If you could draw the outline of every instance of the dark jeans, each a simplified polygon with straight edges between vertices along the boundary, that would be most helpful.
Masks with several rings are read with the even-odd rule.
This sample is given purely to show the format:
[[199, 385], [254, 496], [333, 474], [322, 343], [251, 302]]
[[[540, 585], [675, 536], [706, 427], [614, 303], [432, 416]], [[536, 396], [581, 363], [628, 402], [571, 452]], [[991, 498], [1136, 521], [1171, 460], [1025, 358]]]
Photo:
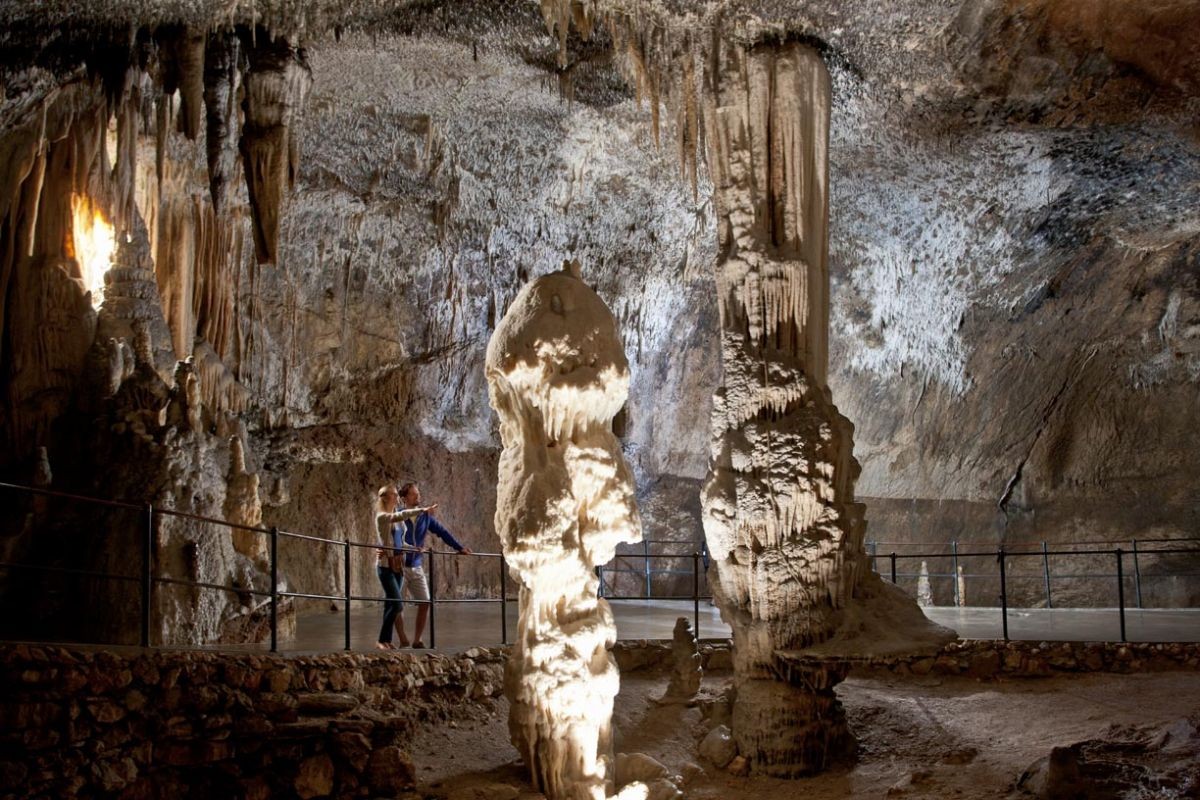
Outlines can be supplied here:
[[402, 575], [394, 572], [386, 566], [378, 565], [376, 571], [387, 598], [384, 604], [383, 619], [378, 641], [382, 643], [391, 643], [392, 639], [395, 620], [402, 610]]

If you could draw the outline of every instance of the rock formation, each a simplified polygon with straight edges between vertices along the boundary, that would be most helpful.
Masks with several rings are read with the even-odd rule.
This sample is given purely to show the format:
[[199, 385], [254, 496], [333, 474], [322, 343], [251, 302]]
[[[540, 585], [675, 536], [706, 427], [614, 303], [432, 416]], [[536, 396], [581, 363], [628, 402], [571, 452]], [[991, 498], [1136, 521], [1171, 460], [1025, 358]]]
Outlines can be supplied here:
[[285, 192], [291, 188], [298, 168], [297, 147], [292, 127], [311, 84], [311, 76], [302, 51], [284, 37], [268, 38], [256, 44], [249, 54], [250, 68], [245, 77], [243, 107], [245, 116], [240, 145], [249, 198], [255, 213], [253, 230], [256, 253], [260, 263], [274, 263], [276, 259], [281, 208]]
[[757, 771], [785, 777], [819, 769], [848, 749], [852, 741], [831, 686], [844, 675], [832, 675], [822, 693], [777, 680], [776, 651], [804, 648], [827, 639], [836, 625], [835, 614], [850, 598], [862, 570], [863, 507], [853, 501], [853, 484], [858, 468], [851, 455], [851, 424], [833, 408], [825, 386], [828, 305], [826, 259], [827, 179], [826, 156], [830, 94], [828, 75], [820, 55], [809, 46], [786, 44], [727, 49], [710, 120], [710, 161], [719, 218], [720, 256], [717, 268], [725, 377], [714, 398], [712, 467], [703, 497], [705, 532], [717, 574], [713, 592], [734, 633], [737, 696], [732, 727], [740, 751]]
[[[781, 665], [780, 652], [804, 650], [833, 638], [856, 594], [885, 598], [863, 557], [863, 506], [853, 499], [859, 467], [852, 454], [852, 425], [833, 405], [826, 381], [829, 296], [827, 264], [829, 76], [820, 53], [804, 43], [786, 42], [720, 46], [719, 66], [707, 77], [712, 89], [706, 114], [708, 153], [718, 219], [717, 283], [725, 374], [713, 402], [711, 471], [702, 496], [705, 533], [715, 568], [714, 595], [734, 633], [737, 696], [731, 728], [751, 771], [787, 778], [817, 770], [851, 749], [854, 743], [833, 690], [847, 670], [838, 662]], [[928, 630], [915, 605], [908, 616], [914, 639], [951, 634]], [[889, 602], [912, 603], [894, 595]]]
[[616, 664], [607, 649], [615, 639], [615, 626], [608, 603], [599, 596], [595, 566], [611, 560], [617, 544], [641, 540], [632, 478], [610, 424], [627, 397], [629, 372], [615, 320], [599, 296], [583, 282], [577, 264], [533, 280], [515, 297], [488, 345], [487, 374], [490, 401], [499, 416], [503, 452], [500, 459], [496, 525], [507, 562], [520, 587], [519, 631], [506, 674], [510, 734], [537, 788], [553, 800], [598, 800], [609, 795], [612, 784], [611, 712], [619, 681]]
[[666, 693], [660, 702], [669, 703], [686, 703], [694, 699], [699, 689], [703, 672], [695, 634], [692, 630], [691, 623], [686, 617], [679, 617], [676, 622], [673, 632], [672, 643], [672, 667]]
[[[223, 518], [232, 523], [252, 527], [260, 527], [262, 523], [262, 505], [259, 493], [259, 474], [247, 470], [244, 444], [241, 436], [235, 435], [229, 439], [230, 465], [226, 480], [227, 485], [225, 501], [223, 507]], [[251, 558], [261, 568], [266, 569], [268, 565], [268, 538], [259, 532], [233, 528], [231, 532], [233, 546], [236, 551]]]

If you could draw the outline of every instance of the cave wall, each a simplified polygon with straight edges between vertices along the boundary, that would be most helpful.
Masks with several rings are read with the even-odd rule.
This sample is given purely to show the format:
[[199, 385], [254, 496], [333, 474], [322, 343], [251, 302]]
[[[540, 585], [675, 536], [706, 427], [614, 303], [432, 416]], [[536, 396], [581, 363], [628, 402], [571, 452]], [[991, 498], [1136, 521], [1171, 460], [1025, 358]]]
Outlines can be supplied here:
[[[266, 264], [229, 119], [196, 121], [197, 104], [237, 111], [239, 75], [218, 46], [199, 85], [194, 65], [175, 75], [118, 73], [131, 103], [104, 109], [116, 77], [96, 72], [83, 87], [90, 153], [118, 145], [111, 212], [144, 222], [167, 333], [155, 329], [156, 368], [169, 385], [174, 359], [194, 355], [212, 442], [192, 471], [213, 473], [203, 492], [176, 492], [183, 508], [220, 513], [225, 505], [229, 434], [245, 436], [248, 471], [259, 475], [265, 523], [336, 538], [369, 539], [372, 492], [382, 481], [418, 479], [450, 528], [477, 550], [493, 551], [495, 435], [482, 378], [483, 345], [521, 284], [573, 257], [619, 320], [631, 367], [631, 392], [618, 429], [638, 482], [647, 538], [699, 542], [699, 484], [708, 462], [707, 418], [719, 371], [712, 264], [716, 237], [705, 166], [689, 158], [686, 108], [671, 94], [672, 74], [630, 89], [603, 25], [589, 44], [570, 34], [563, 65], [535, 6], [479, 0], [461, 15], [437, 3], [402, 12], [369, 30], [332, 30], [331, 7], [316, 3], [288, 33], [312, 79], [270, 166], [283, 191], [277, 241]], [[870, 539], [907, 545], [964, 539], [1004, 542], [1149, 538], [1192, 534], [1197, 529], [1195, 404], [1200, 387], [1200, 167], [1193, 43], [1184, 0], [1122, 12], [1122, 36], [1113, 40], [1110, 5], [1004, 0], [850, 2], [828, 7], [796, 2], [743, 4], [736, 15], [639, 3], [636, 20], [819, 42], [833, 76], [830, 159], [831, 389], [854, 429]], [[5, 475], [28, 481], [44, 431], [88, 429], [71, 400], [96, 323], [74, 275], [63, 303], [36, 305], [12, 258], [5, 261], [7, 375]], [[72, 81], [50, 67], [12, 68], [30, 53], [18, 27], [48, 24], [0, 9], [15, 31], [7, 41], [3, 148], [30, 141], [28, 110], [52, 95], [65, 104]], [[338, 594], [342, 556], [288, 544], [281, 550], [290, 586]], [[497, 582], [491, 562], [463, 560], [439, 576], [439, 593], [486, 594]], [[52, 335], [73, 341], [50, 348], [70, 363], [18, 379], [12, 348], [35, 350]], [[10, 208], [29, 207], [17, 188], [30, 159], [9, 159]], [[111, 491], [158, 486], [129, 464]], [[376, 592], [370, 557], [355, 566], [355, 591]], [[38, 397], [38, 424], [14, 428], [24, 397]], [[50, 464], [71, 458], [71, 436], [56, 434]], [[690, 576], [657, 581], [655, 591], [690, 592]], [[162, 21], [175, 12], [151, 3], [127, 12]], [[1196, 602], [1195, 591], [1181, 583], [1163, 595], [1171, 602]], [[177, 31], [164, 48], [195, 55], [195, 43]], [[641, 591], [640, 576], [614, 575], [619, 591]], [[60, 305], [50, 321], [20, 316]], [[13, 211], [6, 234], [29, 224]], [[641, 561], [627, 553], [618, 562], [639, 571]], [[69, 275], [69, 252], [53, 253]]]

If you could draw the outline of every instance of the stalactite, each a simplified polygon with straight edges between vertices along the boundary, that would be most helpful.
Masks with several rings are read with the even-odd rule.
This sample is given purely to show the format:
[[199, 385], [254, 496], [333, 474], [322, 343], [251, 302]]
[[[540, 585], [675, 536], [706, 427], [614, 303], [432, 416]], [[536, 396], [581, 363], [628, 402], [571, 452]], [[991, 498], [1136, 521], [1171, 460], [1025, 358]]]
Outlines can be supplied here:
[[244, 123], [239, 144], [253, 216], [253, 226], [256, 254], [260, 263], [276, 263], [280, 216], [286, 188], [294, 181], [297, 157], [291, 126], [303, 102], [311, 83], [311, 76], [302, 50], [294, 47], [284, 38], [259, 37], [249, 52], [250, 67], [244, 79]]
[[102, 82], [83, 78], [62, 86], [11, 128], [3, 143], [8, 191], [0, 203], [0, 428], [5, 441], [0, 464], [24, 457], [48, 438], [50, 425], [68, 408], [93, 336], [95, 320], [80, 264], [75, 260], [73, 199], [79, 195], [104, 201], [110, 193], [104, 145], [107, 127], [108, 103]]
[[205, 52], [204, 71], [204, 99], [206, 110], [206, 149], [210, 190], [213, 207], [219, 214], [223, 210], [225, 197], [236, 163], [237, 106], [236, 101], [240, 78], [238, 66], [240, 44], [235, 32], [227, 31], [213, 31], [209, 36]]

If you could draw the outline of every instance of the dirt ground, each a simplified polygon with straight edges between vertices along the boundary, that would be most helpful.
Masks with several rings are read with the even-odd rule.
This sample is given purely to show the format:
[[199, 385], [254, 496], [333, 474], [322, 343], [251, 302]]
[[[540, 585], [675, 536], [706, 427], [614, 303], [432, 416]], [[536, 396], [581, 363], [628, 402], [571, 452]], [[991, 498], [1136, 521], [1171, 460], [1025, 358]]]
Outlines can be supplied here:
[[[681, 787], [688, 800], [790, 798], [817, 800], [852, 797], [957, 798], [1015, 798], [1029, 796], [1017, 783], [1028, 767], [1055, 747], [1096, 739], [1114, 742], [1136, 734], [1152, 735], [1189, 717], [1192, 732], [1200, 721], [1200, 674], [1179, 672], [1128, 676], [1104, 674], [983, 682], [968, 678], [848, 679], [838, 690], [859, 745], [856, 761], [811, 778], [789, 781], [752, 777], [739, 779], [702, 761], [695, 752], [698, 740], [707, 730], [698, 707], [660, 706], [652, 701], [665, 690], [665, 676], [624, 675], [614, 714], [616, 752], [644, 752], [687, 779]], [[502, 701], [473, 709], [457, 721], [429, 727], [418, 734], [410, 746], [422, 797], [461, 800], [542, 797], [531, 790], [506, 733], [507, 704]], [[1113, 795], [1136, 800], [1200, 797], [1200, 764], [1187, 790], [1156, 788], [1152, 780], [1135, 791]], [[706, 677], [700, 696], [714, 699], [731, 680], [728, 675]]]

